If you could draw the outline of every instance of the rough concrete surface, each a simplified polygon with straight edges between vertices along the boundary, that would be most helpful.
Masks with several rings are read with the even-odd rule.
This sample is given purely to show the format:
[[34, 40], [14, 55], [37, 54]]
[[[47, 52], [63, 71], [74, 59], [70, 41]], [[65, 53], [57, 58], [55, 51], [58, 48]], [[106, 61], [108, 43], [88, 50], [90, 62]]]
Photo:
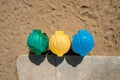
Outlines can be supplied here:
[[26, 44], [26, 40], [28, 35], [32, 30], [33, 29], [41, 29], [42, 31], [47, 33], [47, 34], [49, 38], [56, 30], [64, 30], [66, 34], [68, 34], [70, 37], [77, 32], [78, 29], [87, 29], [93, 34], [95, 41], [95, 47], [89, 55], [101, 55], [116, 56], [120, 56], [120, 0], [69, 0], [0, 0], [0, 80], [17, 80], [16, 61], [18, 56], [23, 54], [27, 54], [30, 52], [29, 51]]
[[[71, 55], [66, 55], [64, 59], [60, 64], [56, 66], [50, 63], [47, 60], [48, 57], [44, 58], [46, 59], [38, 65], [37, 65], [29, 60], [28, 55], [26, 55], [18, 57], [17, 62], [18, 76], [18, 80], [120, 80], [120, 75], [119, 77], [120, 71], [120, 57], [116, 57], [98, 56], [87, 56], [82, 59], [79, 61], [80, 57], [79, 56]], [[59, 63], [59, 59], [58, 58], [54, 56], [54, 60], [52, 62], [55, 64]], [[67, 59], [71, 60], [75, 60], [76, 58], [76, 61], [71, 61], [71, 65], [67, 60]], [[31, 60], [34, 60], [34, 55], [31, 55]], [[80, 62], [78, 65], [77, 63], [75, 67], [74, 64], [78, 62], [79, 62]], [[47, 55], [50, 57], [52, 57], [52, 55]], [[41, 56], [41, 58], [43, 57], [45, 56]], [[73, 59], [70, 59], [71, 58]]]
[[[43, 62], [39, 65], [34, 64], [31, 62], [30, 61], [28, 57], [29, 56], [20, 56], [17, 62], [17, 64], [18, 70], [17, 68], [18, 74], [18, 80], [56, 80], [56, 75], [55, 77], [56, 73], [55, 67], [54, 67], [51, 65], [49, 63], [46, 58], [44, 61], [45, 62]], [[44, 57], [43, 55], [42, 57]]]

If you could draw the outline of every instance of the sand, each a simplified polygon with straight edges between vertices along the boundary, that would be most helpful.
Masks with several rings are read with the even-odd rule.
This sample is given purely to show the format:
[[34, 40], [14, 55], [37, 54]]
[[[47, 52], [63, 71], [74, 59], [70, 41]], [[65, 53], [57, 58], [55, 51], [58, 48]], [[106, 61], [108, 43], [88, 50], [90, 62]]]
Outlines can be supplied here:
[[0, 80], [17, 80], [16, 61], [17, 57], [20, 55], [29, 53], [29, 51], [26, 44], [26, 40], [29, 33], [34, 29], [41, 29], [44, 33], [45, 31], [49, 38], [56, 30], [62, 30], [71, 37], [80, 29], [85, 29], [89, 30], [89, 32], [93, 34], [95, 41], [95, 46], [93, 50], [91, 51], [89, 55], [101, 55], [116, 56], [120, 56], [120, 0], [69, 0], [27, 0], [29, 1], [23, 0], [0, 0]]

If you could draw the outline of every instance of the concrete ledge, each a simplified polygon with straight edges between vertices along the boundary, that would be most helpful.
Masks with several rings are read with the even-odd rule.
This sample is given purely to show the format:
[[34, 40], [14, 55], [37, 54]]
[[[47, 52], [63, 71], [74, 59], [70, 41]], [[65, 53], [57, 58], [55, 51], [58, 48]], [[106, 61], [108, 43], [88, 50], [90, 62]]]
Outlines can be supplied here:
[[43, 55], [39, 56], [31, 55], [22, 55], [18, 57], [17, 61], [18, 79], [21, 80], [120, 80], [120, 57], [114, 57], [110, 56], [112, 57], [102, 56], [87, 56], [83, 58], [79, 56], [71, 55], [65, 55], [64, 57], [60, 58], [59, 58], [54, 55]]
[[[43, 62], [40, 63], [42, 64], [37, 65], [39, 64], [35, 64], [30, 61], [28, 55], [21, 55], [23, 56], [19, 56], [17, 60], [17, 64], [18, 76], [18, 80], [56, 80], [56, 76], [54, 75], [56, 75], [56, 71], [55, 67], [50, 64], [49, 63], [46, 58]], [[37, 59], [44, 58], [44, 56], [40, 56], [42, 57], [38, 57]], [[33, 54], [33, 61], [35, 61], [34, 56]]]

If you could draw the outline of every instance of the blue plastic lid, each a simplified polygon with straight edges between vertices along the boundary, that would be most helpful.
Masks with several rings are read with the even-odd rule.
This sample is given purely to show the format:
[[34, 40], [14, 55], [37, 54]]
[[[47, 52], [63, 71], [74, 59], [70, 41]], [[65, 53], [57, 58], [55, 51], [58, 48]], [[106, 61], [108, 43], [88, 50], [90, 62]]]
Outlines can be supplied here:
[[72, 50], [76, 53], [82, 55], [80, 56], [85, 56], [86, 55], [91, 51], [94, 46], [94, 40], [92, 34], [91, 34], [86, 30], [79, 30], [77, 35], [76, 33], [72, 38]]

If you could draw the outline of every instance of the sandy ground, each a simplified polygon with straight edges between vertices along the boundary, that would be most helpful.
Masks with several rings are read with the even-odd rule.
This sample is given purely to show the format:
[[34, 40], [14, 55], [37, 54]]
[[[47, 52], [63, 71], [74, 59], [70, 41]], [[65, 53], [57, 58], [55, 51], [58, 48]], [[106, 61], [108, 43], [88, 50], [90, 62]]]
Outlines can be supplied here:
[[17, 80], [16, 61], [17, 57], [20, 55], [24, 54], [28, 54], [29, 51], [26, 44], [26, 40], [29, 33], [34, 29], [41, 29], [44, 33], [45, 31], [50, 38], [51, 33], [52, 34], [57, 30], [64, 30], [70, 37], [77, 32], [78, 29], [88, 29], [93, 35], [95, 39], [95, 47], [89, 55], [101, 55], [116, 56], [120, 56], [120, 0], [70, 0], [0, 0], [0, 80]]

